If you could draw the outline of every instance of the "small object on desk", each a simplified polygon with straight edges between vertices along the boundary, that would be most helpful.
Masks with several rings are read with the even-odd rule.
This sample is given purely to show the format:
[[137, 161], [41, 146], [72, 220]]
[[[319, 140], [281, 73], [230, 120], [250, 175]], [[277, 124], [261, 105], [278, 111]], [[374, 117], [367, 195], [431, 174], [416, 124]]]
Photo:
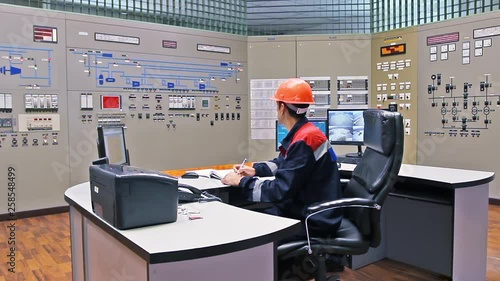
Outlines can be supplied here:
[[190, 215], [189, 218], [189, 220], [192, 220], [203, 219], [203, 217], [199, 215]]
[[210, 178], [221, 180], [226, 176], [224, 175], [218, 174], [216, 171], [210, 171]]
[[181, 177], [182, 178], [188, 178], [195, 179], [199, 178], [200, 175], [195, 172], [188, 172], [184, 173]]
[[186, 174], [190, 173], [194, 173], [198, 175], [199, 177], [203, 177], [221, 180], [221, 179], [225, 177], [228, 173], [233, 171], [232, 169], [224, 170], [204, 169], [205, 170], [201, 170], [187, 171]]

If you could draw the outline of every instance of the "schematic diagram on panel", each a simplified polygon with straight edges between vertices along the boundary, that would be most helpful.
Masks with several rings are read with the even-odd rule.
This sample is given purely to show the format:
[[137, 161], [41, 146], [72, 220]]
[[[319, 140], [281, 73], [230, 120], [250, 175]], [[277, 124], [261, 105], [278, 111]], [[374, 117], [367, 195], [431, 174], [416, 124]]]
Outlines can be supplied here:
[[[2, 84], [2, 90], [0, 94], [0, 148], [7, 142], [12, 147], [28, 147], [31, 139], [31, 146], [45, 146], [49, 144], [58, 145], [58, 131], [60, 131], [59, 94], [52, 89], [55, 85], [53, 75], [54, 71], [52, 57], [54, 53], [53, 49], [20, 47], [0, 45], [0, 80]], [[24, 103], [24, 111], [23, 113], [15, 106]], [[49, 142], [50, 136], [54, 140]], [[27, 134], [29, 133], [40, 133], [38, 134]]]
[[[496, 111], [493, 105], [500, 106], [500, 95], [491, 92], [492, 85], [490, 75], [485, 73], [484, 80], [475, 85], [466, 81], [461, 83], [457, 83], [455, 77], [449, 77], [449, 82], [442, 87], [443, 79], [442, 74], [432, 74], [430, 78], [433, 82], [427, 86], [427, 90], [432, 107], [440, 110], [442, 129], [448, 130], [450, 136], [460, 136], [465, 137], [470, 136], [475, 137], [479, 137], [482, 130], [486, 130], [490, 128], [492, 123], [492, 119], [491, 115]], [[426, 135], [444, 135], [444, 132], [425, 132]], [[442, 93], [442, 88], [444, 88], [444, 96]], [[457, 91], [457, 84], [460, 85]]]
[[70, 55], [70, 60], [77, 60], [79, 65], [78, 69], [83, 77], [93, 81], [97, 89], [116, 89], [152, 91], [169, 91], [184, 92], [195, 91], [207, 93], [218, 93], [217, 83], [238, 83], [244, 66], [240, 63], [225, 61], [220, 61], [209, 63], [189, 62], [189, 58], [184, 61], [171, 61], [141, 58], [140, 55], [134, 55], [115, 52], [109, 52], [94, 50], [87, 50], [69, 49]]
[[54, 50], [39, 48], [30, 48], [7, 46], [0, 45], [0, 80], [4, 85], [10, 85], [14, 88], [21, 87], [25, 89], [38, 89], [51, 87], [53, 83], [52, 78], [52, 68], [51, 57]]

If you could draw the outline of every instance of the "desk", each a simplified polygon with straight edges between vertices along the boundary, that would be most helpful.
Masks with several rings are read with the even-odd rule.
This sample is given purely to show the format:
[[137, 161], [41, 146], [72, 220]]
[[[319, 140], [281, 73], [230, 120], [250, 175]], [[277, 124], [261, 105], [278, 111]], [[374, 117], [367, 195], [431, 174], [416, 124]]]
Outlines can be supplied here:
[[[450, 277], [454, 280], [476, 281], [486, 281], [489, 183], [494, 179], [494, 173], [414, 165], [402, 165], [399, 174], [399, 178], [393, 190], [389, 195], [382, 209], [382, 243], [378, 248], [372, 249], [365, 255], [352, 257], [352, 268], [358, 268], [386, 257]], [[351, 173], [355, 166], [351, 164], [341, 164], [341, 175], [349, 178]]]
[[[393, 190], [389, 195], [382, 209], [382, 243], [378, 248], [372, 249], [365, 255], [350, 257], [350, 267], [354, 269], [373, 263], [384, 258], [388, 258], [408, 264], [458, 280], [486, 280], [487, 246], [489, 184], [494, 178], [494, 173], [487, 172], [403, 164], [400, 170], [398, 180]], [[343, 178], [349, 178], [356, 165], [343, 163], [339, 169]]]
[[[365, 255], [351, 257], [351, 268], [356, 269], [387, 257], [408, 264], [450, 277], [454, 280], [486, 280], [489, 184], [494, 178], [494, 173], [487, 172], [403, 164], [400, 169], [398, 181], [384, 204], [382, 211], [382, 243], [378, 248], [372, 249]], [[350, 178], [355, 165], [342, 163], [340, 169], [343, 178]]]
[[[90, 204], [90, 193], [88, 184], [82, 184], [66, 190], [65, 198], [70, 205], [73, 270], [73, 280], [120, 280], [119, 275], [137, 276], [136, 280], [168, 281], [164, 275], [173, 276], [175, 280], [206, 280], [209, 275], [211, 280], [273, 280], [275, 258], [273, 242], [293, 232], [298, 225], [296, 221], [263, 215], [216, 202], [192, 206], [202, 206], [206, 218], [199, 222], [205, 223], [189, 230], [186, 237], [177, 229], [190, 222], [180, 217], [177, 223], [124, 231], [118, 231], [93, 214]], [[402, 165], [397, 183], [386, 201], [382, 210], [383, 236], [381, 245], [364, 255], [351, 257], [351, 267], [355, 269], [387, 257], [459, 280], [486, 280], [488, 212], [488, 185], [494, 178], [494, 173], [413, 165]], [[239, 232], [231, 234], [209, 226], [209, 214], [215, 214], [221, 229], [230, 225]], [[228, 192], [216, 180], [200, 178], [211, 192], [215, 191]], [[341, 176], [348, 178], [356, 165], [341, 164]], [[165, 242], [173, 239], [192, 242], [173, 245]], [[181, 179], [182, 182], [194, 185], [195, 180]], [[105, 278], [90, 278], [102, 273]], [[230, 272], [223, 272], [220, 268], [234, 269]], [[249, 262], [254, 266], [250, 267], [241, 265]], [[253, 272], [250, 268], [259, 268], [259, 272]], [[109, 258], [109, 253], [114, 253], [113, 258]], [[220, 238], [213, 240], [213, 236]]]
[[119, 231], [92, 213], [89, 182], [70, 187], [65, 193], [65, 200], [70, 204], [70, 220], [72, 253], [73, 281], [116, 280], [157, 281], [204, 280], [240, 280], [244, 281], [267, 280], [276, 280], [276, 269], [275, 242], [296, 232], [300, 229], [299, 221], [253, 212], [218, 202], [185, 204], [186, 208], [192, 211], [199, 211], [203, 218], [198, 220], [188, 220], [187, 216], [179, 215], [177, 221], [173, 223]]

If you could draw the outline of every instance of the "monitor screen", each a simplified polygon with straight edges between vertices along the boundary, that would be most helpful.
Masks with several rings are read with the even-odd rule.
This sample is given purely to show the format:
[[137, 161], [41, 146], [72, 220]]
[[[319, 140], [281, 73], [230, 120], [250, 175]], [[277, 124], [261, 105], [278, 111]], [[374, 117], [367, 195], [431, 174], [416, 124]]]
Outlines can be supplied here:
[[126, 150], [124, 131], [124, 127], [103, 127], [98, 128], [99, 142], [99, 158], [107, 157], [110, 164], [128, 164]]
[[[287, 136], [288, 132], [288, 131], [285, 126], [284, 126], [277, 121], [276, 122], [276, 151], [279, 151], [279, 148], [281, 145], [282, 140]], [[317, 127], [326, 135], [327, 129], [326, 131], [327, 125], [327, 120], [308, 120]]]
[[364, 124], [363, 111], [366, 109], [329, 109], [327, 114], [328, 118], [328, 136], [331, 144], [336, 145], [362, 145], [364, 140]]

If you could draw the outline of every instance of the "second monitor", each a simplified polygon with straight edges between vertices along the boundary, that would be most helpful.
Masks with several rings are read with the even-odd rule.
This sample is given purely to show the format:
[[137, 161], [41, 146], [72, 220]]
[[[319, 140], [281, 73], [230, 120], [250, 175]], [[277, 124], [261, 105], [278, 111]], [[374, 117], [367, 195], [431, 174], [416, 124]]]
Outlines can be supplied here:
[[358, 147], [358, 153], [350, 153], [346, 154], [346, 157], [362, 157], [362, 151], [361, 147], [364, 143], [364, 122], [363, 113], [366, 109], [329, 109], [327, 113], [328, 119], [328, 137], [332, 145], [352, 145]]
[[98, 126], [98, 155], [100, 159], [105, 159], [108, 164], [130, 165], [130, 162], [127, 148], [126, 147], [125, 140], [124, 127], [120, 126]]

